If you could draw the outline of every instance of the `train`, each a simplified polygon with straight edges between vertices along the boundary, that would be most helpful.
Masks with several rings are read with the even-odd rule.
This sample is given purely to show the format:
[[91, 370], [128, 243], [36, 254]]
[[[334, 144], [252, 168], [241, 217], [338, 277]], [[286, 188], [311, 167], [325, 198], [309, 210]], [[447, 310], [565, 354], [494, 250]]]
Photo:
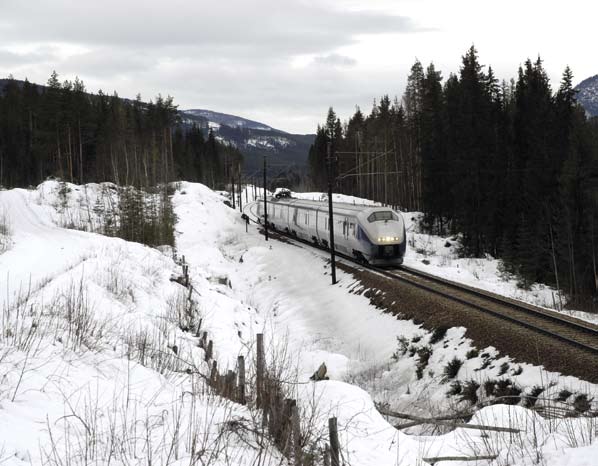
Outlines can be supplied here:
[[[406, 249], [406, 238], [405, 223], [401, 214], [387, 207], [355, 205], [335, 202], [333, 206], [334, 236], [335, 249], [361, 262], [377, 266], [397, 266], [402, 264]], [[318, 245], [328, 248], [330, 232], [328, 202], [304, 200], [283, 196], [267, 198], [267, 216], [268, 226], [276, 230], [282, 231]], [[265, 222], [263, 197], [258, 203], [257, 212], [260, 223]]]

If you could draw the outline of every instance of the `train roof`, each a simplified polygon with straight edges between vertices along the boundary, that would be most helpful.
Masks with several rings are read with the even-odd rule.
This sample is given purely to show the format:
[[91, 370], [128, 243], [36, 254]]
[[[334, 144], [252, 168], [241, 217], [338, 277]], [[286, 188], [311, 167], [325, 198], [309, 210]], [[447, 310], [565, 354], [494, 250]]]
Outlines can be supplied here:
[[[302, 208], [317, 210], [328, 210], [328, 201], [321, 201], [307, 200], [292, 198], [279, 198], [281, 199], [272, 198], [268, 201], [274, 205], [287, 205]], [[348, 215], [350, 214], [355, 215], [359, 213], [364, 213], [368, 214], [375, 211], [388, 210], [393, 210], [389, 207], [377, 206], [359, 205], [347, 203], [335, 202], [333, 204], [335, 213], [339, 214], [343, 213]]]

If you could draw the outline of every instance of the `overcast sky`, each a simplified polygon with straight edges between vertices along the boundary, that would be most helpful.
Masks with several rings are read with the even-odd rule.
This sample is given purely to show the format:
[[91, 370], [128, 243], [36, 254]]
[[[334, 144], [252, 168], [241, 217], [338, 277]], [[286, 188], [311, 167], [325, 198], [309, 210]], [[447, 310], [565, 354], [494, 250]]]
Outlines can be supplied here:
[[343, 120], [349, 117], [357, 104], [369, 112], [374, 98], [384, 94], [401, 96], [409, 69], [417, 57], [425, 65], [432, 60], [445, 77], [459, 69], [461, 55], [474, 43], [483, 64], [492, 65], [500, 79], [515, 77], [518, 66], [528, 57], [542, 56], [555, 88], [566, 65], [571, 65], [577, 82], [598, 73], [598, 6], [594, 0], [501, 0], [493, 2], [478, 0], [229, 0], [0, 0], [0, 75], [44, 83], [54, 68], [62, 79], [82, 78], [90, 91], [118, 92], [120, 96], [133, 97], [139, 92], [146, 101], [159, 93], [173, 95], [180, 108], [203, 108], [240, 115], [291, 132], [314, 132], [317, 123], [323, 121], [328, 107], [332, 105]]

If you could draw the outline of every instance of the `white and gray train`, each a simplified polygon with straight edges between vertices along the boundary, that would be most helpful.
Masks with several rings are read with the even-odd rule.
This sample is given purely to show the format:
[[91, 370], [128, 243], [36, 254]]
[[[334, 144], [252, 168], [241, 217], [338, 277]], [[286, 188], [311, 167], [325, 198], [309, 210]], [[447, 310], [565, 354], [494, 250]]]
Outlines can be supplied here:
[[[335, 249], [359, 260], [374, 265], [381, 265], [385, 266], [402, 264], [406, 248], [405, 224], [401, 214], [387, 207], [361, 206], [344, 203], [334, 203], [333, 209]], [[295, 198], [269, 198], [267, 207], [268, 213], [268, 225], [277, 230], [284, 231], [305, 240], [327, 247], [329, 239], [329, 211], [327, 202], [293, 199]], [[258, 216], [261, 222], [265, 221], [263, 199], [258, 202]]]

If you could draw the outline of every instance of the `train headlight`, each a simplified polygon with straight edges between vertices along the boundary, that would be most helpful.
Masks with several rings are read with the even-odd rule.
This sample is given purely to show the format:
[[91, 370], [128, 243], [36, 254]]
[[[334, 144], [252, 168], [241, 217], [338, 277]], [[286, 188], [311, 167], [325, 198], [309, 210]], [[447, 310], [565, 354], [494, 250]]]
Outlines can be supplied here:
[[399, 241], [399, 237], [385, 236], [381, 237], [378, 237], [378, 242], [384, 242], [388, 243], [389, 242]]

